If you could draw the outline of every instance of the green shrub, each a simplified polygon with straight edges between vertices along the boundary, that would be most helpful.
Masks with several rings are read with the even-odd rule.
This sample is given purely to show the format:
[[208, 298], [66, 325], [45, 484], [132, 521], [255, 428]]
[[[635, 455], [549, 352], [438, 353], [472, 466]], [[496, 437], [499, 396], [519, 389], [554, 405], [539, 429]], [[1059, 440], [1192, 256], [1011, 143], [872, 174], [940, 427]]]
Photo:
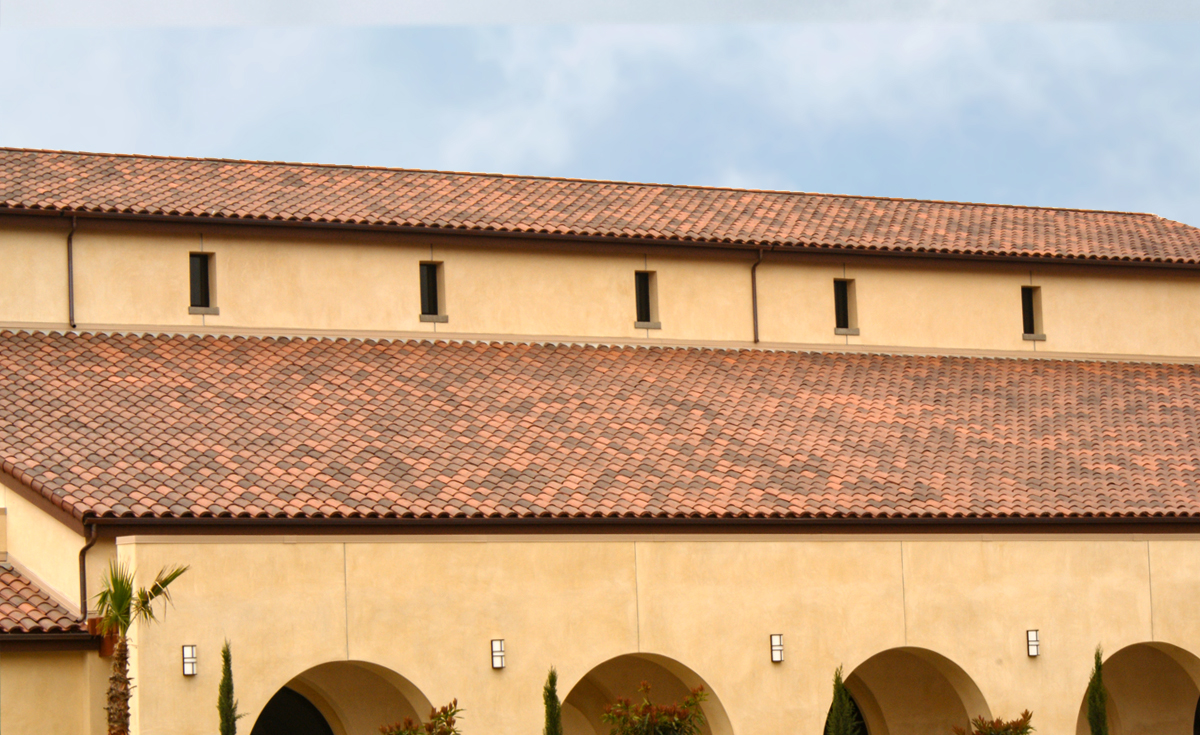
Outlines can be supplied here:
[[238, 703], [234, 696], [230, 645], [227, 639], [222, 647], [222, 675], [219, 686], [217, 707], [219, 714], [219, 735], [236, 735], [238, 720], [247, 715], [238, 713]]
[[607, 706], [601, 717], [602, 721], [612, 726], [611, 735], [699, 735], [705, 720], [700, 704], [708, 698], [703, 687], [694, 688], [680, 704], [656, 705], [649, 700], [650, 685], [643, 681], [638, 690], [642, 697], [641, 704], [635, 704], [626, 698], [619, 698], [615, 704]]
[[953, 732], [957, 735], [1028, 735], [1035, 729], [1030, 725], [1032, 713], [1026, 709], [1017, 720], [1005, 721], [998, 719], [989, 721], [982, 717], [978, 717], [972, 721], [972, 729], [970, 733], [962, 728], [958, 727], [953, 728]]
[[422, 725], [414, 722], [411, 718], [406, 718], [403, 722], [379, 727], [382, 735], [462, 735], [456, 727], [456, 719], [462, 712], [455, 699], [449, 704], [439, 709], [432, 710], [428, 722]]
[[1106, 694], [1103, 683], [1102, 674], [1103, 663], [1102, 658], [1102, 650], [1098, 645], [1094, 654], [1094, 666], [1089, 681], [1085, 697], [1088, 723], [1091, 735], [1108, 735], [1109, 731], [1106, 710]]
[[557, 674], [555, 668], [551, 667], [544, 687], [543, 694], [545, 713], [545, 719], [543, 735], [563, 735], [561, 705], [556, 689], [557, 681]]
[[865, 731], [861, 714], [845, 685], [842, 676], [843, 669], [840, 665], [835, 672], [833, 687], [833, 701], [827, 719], [825, 729], [825, 735], [862, 735]]

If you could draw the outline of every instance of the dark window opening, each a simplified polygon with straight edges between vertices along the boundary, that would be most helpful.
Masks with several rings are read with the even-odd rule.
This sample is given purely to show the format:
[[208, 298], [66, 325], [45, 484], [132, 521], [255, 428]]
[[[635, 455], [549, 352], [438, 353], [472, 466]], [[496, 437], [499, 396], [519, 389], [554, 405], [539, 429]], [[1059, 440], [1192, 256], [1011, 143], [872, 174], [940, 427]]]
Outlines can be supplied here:
[[441, 263], [420, 263], [421, 310], [421, 314], [425, 316], [436, 316], [441, 314], [441, 306], [439, 290], [439, 272]]
[[849, 282], [845, 280], [834, 280], [835, 300], [835, 326], [839, 329], [850, 329]]
[[1041, 327], [1040, 310], [1040, 289], [1036, 287], [1027, 287], [1022, 287], [1022, 300], [1023, 334], [1028, 335], [1035, 335], [1040, 334]]
[[635, 272], [635, 279], [636, 301], [636, 322], [647, 323], [653, 321], [652, 315], [651, 292], [651, 272]]
[[210, 276], [210, 269], [211, 255], [203, 253], [190, 253], [190, 306], [198, 308], [208, 308], [212, 307]]

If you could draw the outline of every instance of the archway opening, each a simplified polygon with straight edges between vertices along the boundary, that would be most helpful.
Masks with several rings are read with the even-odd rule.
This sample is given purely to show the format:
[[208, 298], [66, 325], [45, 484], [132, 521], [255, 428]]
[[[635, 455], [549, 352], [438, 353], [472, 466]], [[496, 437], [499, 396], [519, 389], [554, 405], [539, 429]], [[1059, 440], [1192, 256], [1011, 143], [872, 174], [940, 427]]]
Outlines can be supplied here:
[[[1148, 642], [1131, 645], [1116, 652], [1104, 661], [1103, 676], [1107, 696], [1106, 707], [1111, 735], [1200, 735], [1200, 659], [1184, 649], [1165, 643]], [[1077, 727], [1077, 735], [1088, 735], [1086, 697], [1081, 705]]]
[[260, 713], [250, 735], [352, 735], [378, 732], [380, 726], [394, 723], [408, 718], [421, 722], [431, 709], [429, 701], [411, 682], [385, 667], [361, 661], [342, 661], [327, 663], [311, 668], [287, 682]]
[[684, 699], [694, 687], [703, 686], [708, 696], [702, 707], [706, 722], [703, 728], [704, 735], [733, 735], [729, 719], [715, 691], [694, 672], [673, 659], [652, 654], [630, 654], [611, 659], [593, 668], [570, 690], [562, 705], [564, 735], [607, 735], [611, 728], [600, 720], [604, 708], [622, 697], [636, 702], [640, 701], [639, 686], [643, 681], [650, 685], [650, 699], [656, 704], [678, 703]]
[[861, 663], [845, 680], [846, 686], [860, 711], [869, 735], [926, 735], [930, 733], [949, 733], [954, 726], [968, 728], [970, 719], [980, 716], [991, 718], [990, 710], [979, 689], [968, 675], [956, 664], [943, 656], [925, 649], [905, 647], [882, 652]]

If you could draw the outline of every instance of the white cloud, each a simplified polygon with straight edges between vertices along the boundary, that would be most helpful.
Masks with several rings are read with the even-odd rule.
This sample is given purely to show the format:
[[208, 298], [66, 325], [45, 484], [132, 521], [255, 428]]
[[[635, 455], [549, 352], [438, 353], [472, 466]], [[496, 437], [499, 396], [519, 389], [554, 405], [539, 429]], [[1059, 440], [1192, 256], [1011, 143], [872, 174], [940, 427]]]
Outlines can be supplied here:
[[0, 10], [0, 23], [13, 27], [206, 27], [328, 25], [386, 25], [633, 22], [762, 22], [947, 20], [978, 21], [1110, 20], [1116, 21], [1200, 19], [1200, 8], [1188, 0], [573, 0], [438, 0], [225, 0], [5, 0]]
[[13, 70], [0, 112], [0, 145], [303, 160], [600, 177], [879, 194], [1144, 209], [1200, 223], [1200, 103], [1190, 91], [1200, 70], [1200, 55], [1185, 33], [1116, 25], [1033, 25], [816, 23], [778, 26], [586, 26], [447, 29], [0, 31], [0, 65]]

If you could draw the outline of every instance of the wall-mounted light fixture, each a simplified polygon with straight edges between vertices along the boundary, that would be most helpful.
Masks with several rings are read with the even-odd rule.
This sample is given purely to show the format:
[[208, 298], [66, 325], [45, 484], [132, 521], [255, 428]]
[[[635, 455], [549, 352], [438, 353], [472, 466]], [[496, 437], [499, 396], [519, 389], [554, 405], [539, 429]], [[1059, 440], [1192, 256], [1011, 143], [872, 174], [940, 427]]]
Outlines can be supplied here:
[[771, 661], [774, 663], [781, 663], [783, 660], [783, 634], [770, 634], [770, 643]]
[[493, 669], [501, 669], [505, 668], [505, 641], [502, 639], [493, 639], [491, 642], [491, 657]]
[[182, 672], [184, 676], [195, 676], [197, 673], [197, 645], [182, 645]]
[[1035, 657], [1039, 656], [1040, 650], [1039, 630], [1027, 630], [1027, 651], [1029, 657]]

